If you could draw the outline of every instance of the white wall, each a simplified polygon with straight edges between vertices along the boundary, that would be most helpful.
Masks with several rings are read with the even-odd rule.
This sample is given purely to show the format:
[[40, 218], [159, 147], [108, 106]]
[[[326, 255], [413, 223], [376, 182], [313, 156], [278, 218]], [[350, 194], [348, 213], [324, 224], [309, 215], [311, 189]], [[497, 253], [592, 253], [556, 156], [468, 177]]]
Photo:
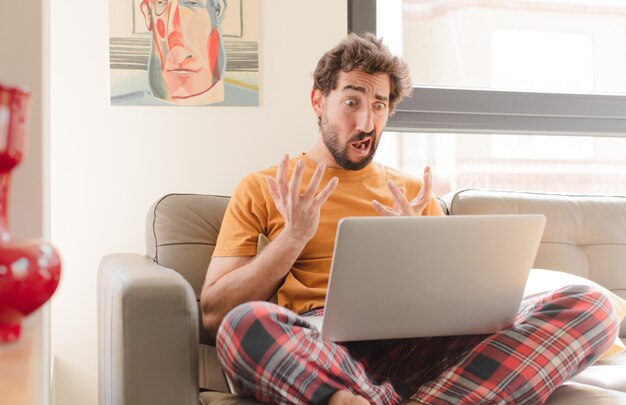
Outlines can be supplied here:
[[96, 278], [98, 262], [103, 255], [114, 252], [144, 252], [144, 219], [150, 204], [165, 193], [178, 192], [230, 194], [244, 173], [277, 163], [284, 152], [294, 154], [308, 150], [317, 137], [316, 121], [309, 106], [311, 76], [318, 58], [345, 35], [347, 25], [346, 0], [264, 1], [260, 3], [259, 32], [261, 106], [257, 108], [209, 107], [184, 108], [110, 107], [108, 84], [108, 2], [90, 2], [87, 15], [84, 0], [55, 0], [51, 5], [51, 238], [63, 257], [63, 272], [60, 290], [54, 298], [52, 308], [52, 343], [56, 405], [97, 404]]

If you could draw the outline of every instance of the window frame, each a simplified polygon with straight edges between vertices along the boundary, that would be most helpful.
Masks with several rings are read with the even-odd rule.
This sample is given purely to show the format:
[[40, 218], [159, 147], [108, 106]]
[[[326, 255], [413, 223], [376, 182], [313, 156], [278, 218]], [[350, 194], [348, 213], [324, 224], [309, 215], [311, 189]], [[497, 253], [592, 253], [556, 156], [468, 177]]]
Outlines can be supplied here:
[[[508, 133], [506, 134], [604, 136], [626, 137], [626, 95], [581, 94], [567, 93], [551, 93], [450, 88], [426, 86], [413, 86], [412, 96], [404, 99], [397, 107], [386, 126], [386, 131], [405, 132], [483, 133], [487, 134]], [[376, 33], [376, 12], [377, 0], [348, 0], [348, 31], [360, 34], [367, 32]]]

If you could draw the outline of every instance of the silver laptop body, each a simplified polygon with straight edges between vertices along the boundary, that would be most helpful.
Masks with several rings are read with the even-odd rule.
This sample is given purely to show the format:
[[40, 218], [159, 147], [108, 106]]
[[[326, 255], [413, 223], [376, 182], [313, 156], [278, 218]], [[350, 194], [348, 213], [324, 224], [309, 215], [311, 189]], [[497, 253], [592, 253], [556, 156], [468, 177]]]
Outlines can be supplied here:
[[323, 319], [309, 319], [314, 326], [321, 329], [323, 337], [335, 341], [345, 341], [492, 333], [512, 325], [519, 308], [529, 271], [533, 264], [546, 221], [544, 215], [473, 215], [437, 217], [351, 217], [342, 219], [338, 226]]

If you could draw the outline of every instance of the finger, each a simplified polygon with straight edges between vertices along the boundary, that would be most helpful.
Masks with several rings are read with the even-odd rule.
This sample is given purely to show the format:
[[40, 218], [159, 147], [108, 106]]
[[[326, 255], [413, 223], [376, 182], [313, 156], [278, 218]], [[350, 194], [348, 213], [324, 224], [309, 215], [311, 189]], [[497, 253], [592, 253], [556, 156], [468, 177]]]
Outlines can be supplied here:
[[427, 166], [424, 170], [423, 183], [424, 194], [426, 195], [429, 200], [432, 198], [432, 189], [433, 185], [431, 168]]
[[394, 199], [393, 207], [392, 208], [394, 212], [400, 212], [401, 208], [399, 203]]
[[286, 153], [279, 165], [277, 172], [276, 179], [279, 194], [282, 200], [286, 200], [288, 193], [287, 181], [288, 175], [288, 167], [289, 157]]
[[275, 179], [268, 176], [265, 179], [268, 185], [269, 192], [271, 197], [275, 203], [277, 206], [281, 200], [280, 197], [278, 190], [278, 186]]
[[337, 177], [333, 177], [328, 183], [323, 190], [319, 193], [317, 195], [314, 199], [314, 201], [317, 207], [321, 207], [326, 201], [337, 187], [339, 180]]
[[292, 175], [289, 185], [289, 195], [292, 201], [296, 201], [300, 196], [300, 187], [302, 179], [303, 173], [304, 162], [302, 160], [298, 160], [294, 169]]
[[420, 190], [414, 200], [412, 200], [411, 205], [423, 209], [430, 201], [433, 197], [432, 188], [432, 174], [430, 168], [426, 167], [424, 171], [423, 181], [422, 186]]
[[397, 216], [398, 214], [390, 209], [384, 206], [376, 200], [372, 200], [372, 205], [375, 210], [379, 215], [384, 216]]
[[400, 190], [393, 180], [389, 180], [387, 184], [393, 196], [397, 202], [400, 208], [399, 211], [405, 215], [412, 215], [413, 213], [411, 206], [409, 202], [405, 196]]
[[[397, 200], [394, 199], [393, 207], [393, 211], [398, 212], [399, 212], [401, 208]], [[406, 188], [401, 186], [400, 185], [399, 189], [406, 198]]]
[[309, 184], [304, 194], [305, 198], [312, 198], [315, 194], [318, 188], [326, 168], [325, 163], [319, 162], [312, 176]]

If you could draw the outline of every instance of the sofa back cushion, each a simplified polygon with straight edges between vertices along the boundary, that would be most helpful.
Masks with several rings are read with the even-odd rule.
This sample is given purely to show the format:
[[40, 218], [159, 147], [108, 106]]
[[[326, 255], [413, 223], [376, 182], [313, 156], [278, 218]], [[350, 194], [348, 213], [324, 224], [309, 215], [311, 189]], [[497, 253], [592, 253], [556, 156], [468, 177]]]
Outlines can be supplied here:
[[154, 203], [148, 213], [146, 223], [146, 242], [147, 256], [160, 265], [176, 270], [190, 283], [198, 299], [199, 299], [209, 262], [212, 255], [225, 211], [229, 200], [227, 196], [188, 194], [168, 194]]
[[[621, 196], [577, 195], [569, 195], [545, 193], [466, 189], [447, 194], [444, 198], [452, 215], [491, 214], [514, 214], [541, 213], [547, 217], [547, 222], [535, 262], [533, 267], [568, 272], [591, 280], [609, 289], [622, 298], [626, 298], [626, 197]], [[626, 336], [626, 322], [622, 324], [621, 336]]]

